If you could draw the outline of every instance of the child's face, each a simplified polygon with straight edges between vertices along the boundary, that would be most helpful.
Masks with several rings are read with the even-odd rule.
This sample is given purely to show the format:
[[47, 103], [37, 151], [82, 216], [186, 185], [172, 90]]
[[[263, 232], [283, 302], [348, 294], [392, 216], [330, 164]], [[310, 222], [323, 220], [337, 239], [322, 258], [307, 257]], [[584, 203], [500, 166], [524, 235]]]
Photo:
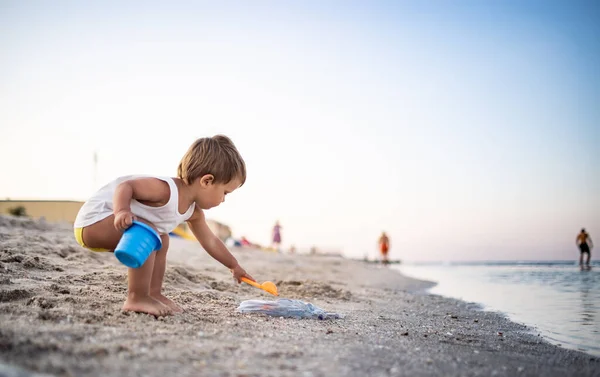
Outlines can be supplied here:
[[[197, 203], [202, 209], [209, 209], [217, 206], [224, 202], [226, 196], [236, 190], [241, 184], [241, 180], [236, 178], [227, 183], [214, 183], [210, 180], [203, 181], [201, 182], [199, 195]], [[207, 176], [200, 178], [203, 180]]]

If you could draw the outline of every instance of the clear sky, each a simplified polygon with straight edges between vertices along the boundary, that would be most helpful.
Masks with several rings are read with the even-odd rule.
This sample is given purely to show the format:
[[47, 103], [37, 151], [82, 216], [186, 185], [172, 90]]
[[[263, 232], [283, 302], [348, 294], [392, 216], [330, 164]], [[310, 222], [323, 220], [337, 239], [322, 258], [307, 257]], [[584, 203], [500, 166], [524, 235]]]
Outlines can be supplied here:
[[[0, 1], [0, 197], [84, 199], [101, 185], [120, 175], [142, 173], [174, 176], [180, 158], [194, 138], [222, 133], [231, 137], [246, 160], [249, 180], [222, 205], [206, 214], [230, 225], [237, 236], [244, 235], [257, 242], [268, 243], [274, 221], [281, 220], [284, 244], [343, 251], [351, 257], [376, 256], [376, 239], [386, 229], [392, 240], [391, 257], [407, 260], [550, 259], [578, 258], [573, 239], [584, 225], [600, 246], [600, 3], [595, 1], [439, 1], [318, 1], [94, 2]], [[93, 151], [98, 153], [98, 173], [93, 170]]]

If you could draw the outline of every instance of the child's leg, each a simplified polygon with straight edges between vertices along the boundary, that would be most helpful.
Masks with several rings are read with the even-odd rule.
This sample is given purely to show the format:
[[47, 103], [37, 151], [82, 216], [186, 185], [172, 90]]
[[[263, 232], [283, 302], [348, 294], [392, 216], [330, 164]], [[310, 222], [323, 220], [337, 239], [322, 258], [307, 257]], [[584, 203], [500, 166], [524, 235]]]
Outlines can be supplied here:
[[150, 296], [171, 308], [175, 312], [183, 312], [182, 308], [166, 297], [162, 293], [162, 287], [166, 266], [166, 260], [169, 244], [169, 235], [161, 235], [162, 244], [162, 248], [156, 252], [150, 285]]
[[132, 268], [128, 268], [128, 296], [123, 306], [123, 310], [147, 313], [157, 316], [162, 316], [170, 314], [172, 312], [170, 308], [150, 296], [150, 284], [155, 264], [156, 252], [152, 252], [142, 267], [136, 269]]
[[[150, 296], [150, 285], [156, 252], [152, 252], [143, 266], [137, 269], [128, 269], [128, 296], [123, 306], [123, 310], [147, 313], [158, 316], [166, 315], [171, 313], [171, 309], [161, 303]], [[114, 216], [112, 215], [104, 219], [83, 229], [82, 236], [84, 244], [88, 247], [95, 248], [102, 248], [114, 251], [123, 234], [114, 228]]]
[[114, 226], [114, 215], [112, 215], [98, 222], [84, 228], [82, 232], [82, 238], [85, 245], [90, 248], [101, 248], [109, 250], [114, 250], [116, 247], [122, 236], [122, 232], [118, 231]]

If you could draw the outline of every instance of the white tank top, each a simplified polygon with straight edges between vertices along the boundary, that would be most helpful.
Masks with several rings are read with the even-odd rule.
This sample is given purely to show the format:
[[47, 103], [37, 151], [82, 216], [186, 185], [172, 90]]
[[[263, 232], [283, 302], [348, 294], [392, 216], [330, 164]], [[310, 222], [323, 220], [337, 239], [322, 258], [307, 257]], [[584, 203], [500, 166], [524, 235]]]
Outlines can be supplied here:
[[82, 228], [91, 225], [104, 219], [113, 214], [113, 197], [117, 186], [124, 181], [142, 177], [156, 178], [164, 181], [168, 183], [170, 190], [170, 197], [168, 202], [164, 206], [158, 207], [154, 207], [143, 204], [134, 199], [131, 202], [131, 210], [133, 214], [153, 224], [161, 234], [167, 234], [174, 230], [177, 226], [190, 218], [194, 212], [195, 204], [193, 203], [184, 214], [180, 214], [178, 209], [179, 205], [179, 198], [177, 186], [172, 178], [166, 177], [159, 177], [139, 175], [128, 176], [120, 177], [104, 186], [89, 199], [84, 204], [79, 211], [74, 224], [74, 228]]

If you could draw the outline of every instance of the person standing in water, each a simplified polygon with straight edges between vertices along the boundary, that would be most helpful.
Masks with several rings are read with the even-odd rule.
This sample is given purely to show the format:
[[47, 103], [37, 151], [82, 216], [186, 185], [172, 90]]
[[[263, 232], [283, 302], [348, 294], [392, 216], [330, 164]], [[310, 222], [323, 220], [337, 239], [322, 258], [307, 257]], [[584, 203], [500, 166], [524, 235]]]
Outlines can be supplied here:
[[587, 257], [585, 265], [589, 267], [590, 263], [591, 255], [591, 250], [593, 247], [593, 243], [591, 238], [589, 234], [584, 230], [586, 229], [581, 229], [581, 232], [577, 236], [576, 243], [580, 250], [580, 258], [579, 262], [580, 266], [583, 266], [583, 254], [587, 252]]
[[379, 244], [379, 249], [382, 256], [382, 263], [386, 264], [389, 263], [388, 258], [388, 254], [390, 245], [390, 241], [389, 238], [385, 232], [382, 232], [378, 242]]

